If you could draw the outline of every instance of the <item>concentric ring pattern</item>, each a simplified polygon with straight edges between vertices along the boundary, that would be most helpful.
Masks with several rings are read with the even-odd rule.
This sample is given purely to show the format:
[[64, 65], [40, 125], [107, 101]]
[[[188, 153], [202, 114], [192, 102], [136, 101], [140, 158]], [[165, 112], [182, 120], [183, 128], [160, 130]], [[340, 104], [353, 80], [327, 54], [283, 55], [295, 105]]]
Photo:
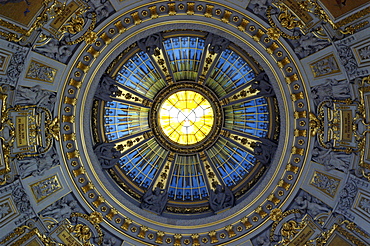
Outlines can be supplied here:
[[[191, 214], [202, 216], [213, 214], [209, 199], [215, 194], [215, 188], [219, 185], [225, 190], [230, 190], [235, 198], [236, 203], [242, 199], [257, 181], [255, 177], [256, 173], [266, 169], [266, 163], [261, 163], [260, 153], [256, 152], [255, 147], [264, 139], [277, 140], [275, 117], [279, 114], [274, 105], [276, 101], [275, 97], [263, 95], [255, 85], [257, 75], [263, 73], [256, 62], [246, 52], [227, 40], [216, 41], [207, 37], [207, 33], [196, 33], [188, 31], [182, 31], [175, 34], [161, 33], [159, 41], [155, 45], [147, 45], [149, 49], [143, 50], [135, 46], [128, 49], [117, 72], [109, 76], [114, 77], [117, 89], [109, 101], [99, 101], [99, 107], [103, 109], [101, 123], [104, 127], [97, 142], [108, 142], [115, 146], [117, 162], [110, 170], [113, 178], [120, 183], [125, 183], [124, 192], [135, 203], [139, 204], [146, 195], [158, 187], [166, 198], [166, 204], [162, 216], [170, 216], [174, 213]], [[213, 108], [220, 108], [219, 113]]]

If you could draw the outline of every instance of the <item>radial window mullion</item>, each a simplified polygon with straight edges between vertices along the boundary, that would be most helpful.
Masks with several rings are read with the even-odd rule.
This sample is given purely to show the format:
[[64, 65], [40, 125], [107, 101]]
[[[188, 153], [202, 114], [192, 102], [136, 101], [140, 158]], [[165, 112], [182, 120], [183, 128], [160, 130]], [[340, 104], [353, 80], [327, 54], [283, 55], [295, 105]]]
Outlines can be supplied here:
[[217, 62], [213, 72], [210, 77], [206, 81], [206, 85], [213, 89], [220, 97], [224, 96], [229, 93], [233, 91], [244, 84], [250, 82], [255, 76], [253, 70], [249, 67], [247, 62], [239, 55], [234, 51], [227, 49], [221, 53], [221, 55], [217, 61]]
[[212, 163], [222, 179], [224, 183], [228, 186], [237, 185], [238, 181], [243, 179], [245, 175], [250, 172], [250, 170], [253, 166], [250, 161], [250, 159], [253, 159], [253, 156], [247, 152], [231, 142], [230, 142], [224, 138], [220, 138], [218, 142], [211, 148], [209, 150], [207, 154], [209, 157]]
[[141, 94], [141, 95], [146, 96], [152, 99], [159, 90], [165, 86], [165, 84], [159, 73], [155, 67], [152, 63], [150, 59], [144, 51], [140, 51], [132, 56], [122, 67], [118, 73], [116, 77], [118, 83], [131, 89], [135, 90]]

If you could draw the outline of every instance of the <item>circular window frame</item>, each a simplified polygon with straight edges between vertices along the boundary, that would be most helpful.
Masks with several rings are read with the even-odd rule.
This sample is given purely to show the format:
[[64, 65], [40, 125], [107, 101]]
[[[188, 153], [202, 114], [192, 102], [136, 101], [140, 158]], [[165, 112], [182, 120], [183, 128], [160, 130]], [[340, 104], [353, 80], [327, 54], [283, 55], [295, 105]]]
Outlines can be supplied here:
[[[152, 130], [154, 136], [163, 147], [173, 152], [183, 154], [189, 154], [198, 153], [205, 150], [213, 145], [213, 144], [218, 138], [224, 123], [224, 115], [219, 101], [215, 93], [206, 87], [193, 82], [176, 82], [178, 83], [171, 84], [160, 90], [154, 99], [153, 105], [149, 113], [149, 125]], [[182, 90], [189, 90], [200, 94], [205, 97], [212, 107], [214, 120], [212, 128], [205, 138], [195, 144], [187, 145], [180, 144], [173, 141], [163, 132], [159, 119], [159, 115], [162, 104], [168, 97]]]
[[[170, 95], [162, 102], [159, 113], [158, 118], [162, 131], [169, 139], [184, 146], [190, 146], [196, 144], [206, 138], [212, 130], [214, 126], [214, 111], [212, 106], [204, 95], [192, 90], [181, 90]], [[170, 126], [175, 123], [180, 124], [175, 129]], [[192, 100], [197, 105], [189, 108], [188, 104], [192, 104]], [[198, 127], [196, 123], [200, 121], [204, 123]], [[194, 101], [195, 97], [199, 97], [201, 101]], [[197, 108], [201, 106], [200, 110], [204, 112], [201, 114]], [[172, 130], [166, 130], [169, 125]], [[191, 132], [189, 134], [188, 130], [184, 131], [184, 127]], [[188, 137], [194, 135], [194, 139]], [[170, 111], [175, 108], [176, 112]], [[179, 98], [184, 96], [186, 98]], [[187, 105], [185, 108], [183, 104]], [[206, 125], [206, 119], [208, 120]]]

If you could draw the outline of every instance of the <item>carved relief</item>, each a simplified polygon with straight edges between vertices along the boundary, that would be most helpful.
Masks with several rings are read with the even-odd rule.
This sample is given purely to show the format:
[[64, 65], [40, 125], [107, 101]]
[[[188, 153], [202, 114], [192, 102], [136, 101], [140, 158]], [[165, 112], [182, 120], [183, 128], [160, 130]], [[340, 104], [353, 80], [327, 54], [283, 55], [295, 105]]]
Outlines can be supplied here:
[[21, 86], [17, 88], [14, 103], [20, 105], [35, 105], [41, 107], [45, 107], [52, 111], [53, 110], [56, 99], [56, 93], [51, 91], [43, 90], [41, 86], [37, 85], [33, 87], [25, 87]]
[[315, 53], [320, 50], [329, 45], [328, 41], [317, 38], [314, 34], [310, 33], [306, 35], [301, 36], [299, 40], [297, 41], [297, 45], [294, 51], [302, 58], [306, 57], [311, 54]]
[[206, 46], [209, 45], [208, 48], [209, 52], [212, 54], [216, 53], [220, 53], [226, 49], [229, 46], [230, 42], [230, 41], [223, 37], [210, 33], [209, 33], [206, 38], [205, 43]]
[[39, 62], [32, 60], [28, 68], [28, 70], [26, 74], [26, 78], [39, 81], [53, 83], [57, 70], [57, 69], [48, 66]]
[[155, 34], [154, 34], [146, 38], [142, 39], [137, 42], [138, 47], [149, 55], [153, 55], [158, 56], [160, 52], [159, 50], [162, 49], [162, 35], [159, 33]]
[[[364, 220], [370, 223], [370, 195], [367, 190], [364, 190], [363, 187], [358, 186], [358, 191], [355, 198], [354, 199], [354, 203], [352, 206], [351, 212], [352, 212], [362, 218]], [[357, 220], [357, 216], [356, 217]]]
[[322, 77], [324, 76], [333, 74], [341, 72], [340, 71], [340, 69], [336, 60], [333, 54], [331, 54], [315, 62], [310, 64], [310, 67], [312, 71], [315, 78]]
[[57, 175], [53, 175], [30, 185], [31, 189], [32, 192], [37, 203], [43, 200], [51, 195], [56, 192], [62, 189], [63, 188], [59, 179]]
[[[30, 218], [34, 216], [32, 208], [30, 203], [29, 198], [24, 189], [20, 187], [20, 184], [18, 187], [14, 187], [14, 189], [12, 193], [13, 198], [17, 208], [17, 210], [27, 218]], [[23, 223], [25, 221], [19, 221], [19, 223]]]
[[353, 78], [356, 74], [358, 69], [358, 65], [357, 63], [350, 47], [344, 44], [340, 43], [337, 44], [337, 49], [341, 62], [345, 69], [345, 70], [350, 77], [351, 78]]
[[311, 215], [314, 217], [321, 213], [327, 213], [331, 211], [324, 203], [317, 198], [307, 193], [301, 191], [300, 195], [295, 198], [293, 208], [296, 208], [300, 210], [303, 214], [307, 213]]
[[361, 60], [366, 60], [370, 58], [370, 45], [363, 47], [357, 50], [358, 54], [359, 53]]
[[117, 164], [120, 159], [121, 156], [121, 152], [116, 149], [114, 143], [102, 143], [95, 147], [94, 152], [96, 155], [101, 164], [104, 169], [111, 168], [115, 165]]
[[210, 197], [209, 199], [210, 207], [215, 213], [223, 209], [234, 206], [235, 200], [234, 196], [231, 190], [227, 187], [223, 187], [220, 185], [215, 186], [215, 190], [210, 192]]
[[21, 177], [24, 178], [30, 176], [30, 175], [35, 176], [40, 176], [44, 174], [44, 172], [55, 166], [59, 165], [59, 158], [54, 149], [51, 149], [50, 151], [40, 156], [41, 157], [25, 158], [20, 160], [16, 160], [16, 163], [18, 167], [18, 171]]
[[69, 200], [68, 201], [66, 197], [64, 197], [47, 207], [39, 213], [44, 217], [51, 217], [58, 221], [62, 221], [62, 220], [70, 217], [71, 213], [77, 210], [77, 205], [78, 205], [77, 201], [73, 200]]
[[98, 87], [95, 93], [95, 98], [105, 101], [109, 102], [113, 100], [112, 99], [111, 97], [115, 97], [120, 95], [119, 89], [118, 88], [116, 84], [116, 81], [107, 74], [104, 74], [101, 79], [99, 83]]
[[249, 3], [248, 7], [252, 9], [252, 11], [256, 14], [263, 15], [267, 9], [268, 1], [266, 0], [251, 0]]
[[348, 172], [350, 163], [352, 156], [348, 154], [341, 152], [336, 152], [331, 149], [327, 149], [317, 146], [313, 148], [312, 155], [312, 160], [316, 162], [324, 165], [326, 170], [331, 171], [329, 170], [336, 169], [344, 172]]
[[370, 215], [370, 199], [369, 199], [362, 197], [360, 200], [359, 204], [359, 208], [360, 208], [366, 212]]
[[149, 189], [142, 197], [140, 207], [144, 209], [147, 209], [156, 213], [160, 215], [163, 211], [165, 208], [167, 201], [167, 191], [158, 187], [157, 187], [153, 190]]
[[315, 105], [319, 105], [322, 102], [326, 100], [331, 100], [335, 99], [344, 100], [350, 98], [350, 92], [349, 83], [347, 80], [339, 81], [335, 79], [326, 79], [324, 83], [311, 87], [311, 91], [313, 95], [313, 99], [315, 103]]
[[97, 18], [97, 22], [98, 22], [102, 19], [109, 16], [109, 14], [112, 10], [112, 8], [109, 2], [106, 2], [98, 0], [91, 0], [87, 2], [90, 7], [86, 14], [88, 16], [92, 14], [93, 13], [95, 13]]
[[253, 245], [262, 246], [270, 246], [271, 244], [268, 233], [263, 233], [256, 238], [257, 239], [252, 240], [253, 243], [254, 241]]
[[262, 142], [258, 142], [250, 146], [254, 148], [254, 153], [256, 160], [260, 161], [263, 165], [268, 165], [271, 161], [275, 153], [277, 146], [277, 144], [271, 140], [266, 138], [261, 138], [260, 141]]
[[345, 215], [349, 212], [347, 211], [350, 210], [355, 199], [358, 189], [357, 185], [354, 181], [350, 179], [343, 189], [340, 191], [339, 195], [339, 199], [338, 204], [336, 210], [341, 213]]
[[20, 75], [24, 68], [24, 64], [26, 57], [26, 53], [25, 51], [21, 51], [21, 52], [14, 53], [13, 56], [12, 56], [6, 72], [7, 76], [11, 82], [12, 85], [15, 85]]
[[11, 59], [12, 54], [2, 49], [0, 49], [0, 75], [4, 75], [6, 74], [6, 70]]
[[310, 184], [311, 185], [317, 188], [321, 191], [333, 198], [334, 198], [337, 192], [338, 188], [340, 184], [340, 179], [336, 178], [318, 171], [315, 171], [314, 173], [311, 181]]
[[265, 72], [262, 72], [256, 76], [255, 81], [251, 86], [252, 90], [257, 90], [258, 92], [257, 94], [258, 96], [271, 97], [275, 96], [275, 93], [269, 81], [269, 79]]
[[68, 45], [63, 41], [59, 41], [55, 39], [51, 39], [45, 44], [41, 46], [36, 46], [34, 50], [37, 52], [42, 54], [55, 60], [62, 62], [66, 62], [68, 58], [72, 55], [73, 46]]
[[2, 227], [8, 222], [12, 219], [17, 216], [18, 213], [16, 209], [16, 206], [13, 199], [12, 199], [10, 195], [9, 195], [1, 198], [0, 199], [0, 228]]

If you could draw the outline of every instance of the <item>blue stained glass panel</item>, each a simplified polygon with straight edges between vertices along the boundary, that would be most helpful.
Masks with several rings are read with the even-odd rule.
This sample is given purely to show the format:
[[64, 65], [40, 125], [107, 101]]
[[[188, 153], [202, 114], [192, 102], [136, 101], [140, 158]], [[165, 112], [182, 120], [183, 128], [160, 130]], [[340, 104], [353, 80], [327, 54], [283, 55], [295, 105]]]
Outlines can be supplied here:
[[254, 166], [254, 161], [255, 157], [243, 149], [223, 138], [219, 138], [215, 145], [207, 151], [207, 154], [222, 178], [226, 186], [231, 186], [236, 185], [240, 181], [247, 175]]
[[170, 62], [170, 67], [173, 73], [174, 77], [176, 81], [189, 80], [196, 81], [199, 69], [200, 63], [204, 49], [204, 40], [196, 37], [178, 37], [174, 38], [170, 38], [164, 41], [164, 47]]
[[224, 107], [225, 113], [225, 127], [229, 129], [247, 133], [254, 136], [261, 137], [266, 137], [268, 133], [269, 127], [269, 118], [268, 105], [266, 99], [262, 98], [257, 98], [245, 102], [239, 103]]
[[202, 164], [199, 159], [198, 155], [185, 156], [181, 155], [177, 155], [175, 160], [173, 172], [169, 186], [168, 192], [168, 196], [174, 200], [201, 200], [206, 198], [209, 194], [205, 182], [203, 171], [201, 167]]
[[211, 74], [206, 81], [206, 85], [215, 91], [218, 96], [221, 97], [231, 92], [242, 85], [247, 83], [251, 81], [255, 78], [255, 73], [245, 60], [239, 55], [235, 52], [229, 49], [222, 52], [220, 57], [214, 69]]
[[122, 157], [119, 162], [120, 167], [127, 177], [128, 177], [139, 186], [146, 189], [150, 187], [158, 170], [160, 169], [164, 162], [167, 154], [167, 151], [158, 144], [155, 139], [152, 139], [133, 150], [128, 154]]
[[121, 68], [116, 77], [117, 82], [147, 97], [152, 99], [156, 94], [159, 90], [166, 86], [166, 82], [162, 78], [160, 74], [156, 69], [149, 57], [144, 51], [140, 51], [132, 56]]
[[107, 102], [104, 111], [104, 125], [106, 136], [109, 141], [112, 141], [120, 138], [126, 136], [146, 130], [149, 128], [148, 123], [148, 115], [149, 109], [147, 108], [136, 106], [114, 101], [110, 102]]

